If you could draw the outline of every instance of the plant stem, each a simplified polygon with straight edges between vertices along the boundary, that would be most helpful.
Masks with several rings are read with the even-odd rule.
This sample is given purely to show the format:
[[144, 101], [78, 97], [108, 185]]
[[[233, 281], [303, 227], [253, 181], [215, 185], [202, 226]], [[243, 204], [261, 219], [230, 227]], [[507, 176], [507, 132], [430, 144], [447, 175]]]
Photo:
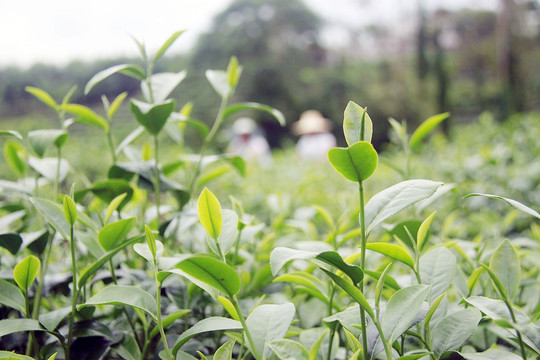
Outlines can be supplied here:
[[253, 355], [257, 360], [261, 359], [254, 342], [252, 337], [248, 329], [246, 322], [242, 313], [237, 299], [236, 296], [232, 296], [230, 299], [237, 313], [245, 334], [251, 347], [251, 351]]
[[[523, 360], [527, 360], [527, 356], [526, 352], [521, 333], [519, 330], [515, 329], [520, 347], [521, 355], [523, 359]], [[510, 313], [513, 323], [517, 323], [514, 311], [511, 303], [510, 300], [506, 299], [504, 301]]]
[[72, 265], [72, 303], [70, 316], [69, 323], [69, 328], [67, 344], [68, 352], [66, 355], [66, 360], [70, 360], [70, 350], [73, 338], [73, 328], [78, 294], [77, 285], [77, 279], [76, 272], [77, 274], [75, 252], [74, 237], [74, 233], [73, 224], [70, 227], [70, 240], [69, 238], [71, 255]]
[[58, 197], [59, 190], [60, 176], [61, 156], [61, 149], [62, 148], [58, 147], [57, 154], [57, 164], [55, 177], [54, 186], [54, 198], [55, 202]]
[[[359, 191], [360, 213], [361, 237], [361, 253], [360, 266], [363, 272], [365, 268], [366, 245], [367, 243], [365, 220], [364, 197], [363, 182], [359, 180]], [[367, 324], [365, 310], [359, 305], [360, 312], [361, 324], [363, 355], [363, 359], [368, 359], [367, 328]], [[364, 280], [359, 284], [360, 290], [362, 293], [364, 290]]]
[[154, 189], [155, 197], [157, 212], [158, 228], [159, 226], [159, 222], [161, 217], [160, 212], [160, 189], [159, 166], [159, 147], [158, 136], [154, 134], [154, 148], [155, 152], [154, 171]]
[[379, 322], [376, 318], [372, 319], [378, 331], [380, 339], [383, 344], [385, 351], [385, 353], [387, 360], [392, 360], [393, 358], [390, 344], [386, 341], [383, 331]]
[[107, 138], [110, 151], [113, 164], [113, 165], [116, 164], [116, 156], [111, 131], [108, 131], [107, 134]]
[[172, 360], [173, 358], [172, 354], [168, 345], [161, 318], [161, 284], [158, 280], [157, 275], [158, 271], [156, 258], [154, 261], [154, 275], [156, 283], [156, 287], [157, 319], [157, 324], [160, 332], [167, 357], [167, 359]]

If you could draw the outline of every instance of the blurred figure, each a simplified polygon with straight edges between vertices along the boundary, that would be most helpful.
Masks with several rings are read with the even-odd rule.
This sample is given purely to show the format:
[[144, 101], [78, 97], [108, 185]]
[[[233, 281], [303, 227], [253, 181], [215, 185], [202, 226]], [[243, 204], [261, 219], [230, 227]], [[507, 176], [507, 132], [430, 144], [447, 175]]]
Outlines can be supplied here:
[[297, 154], [303, 159], [313, 161], [323, 161], [327, 159], [327, 154], [328, 150], [336, 146], [336, 138], [330, 131], [332, 126], [330, 120], [323, 117], [319, 111], [315, 110], [309, 110], [302, 113], [299, 120], [292, 125], [292, 133], [300, 137], [296, 147]]
[[232, 127], [233, 137], [227, 149], [228, 153], [240, 156], [247, 162], [258, 162], [261, 166], [269, 165], [272, 161], [269, 144], [262, 134], [254, 120], [250, 118], [244, 117], [236, 120]]

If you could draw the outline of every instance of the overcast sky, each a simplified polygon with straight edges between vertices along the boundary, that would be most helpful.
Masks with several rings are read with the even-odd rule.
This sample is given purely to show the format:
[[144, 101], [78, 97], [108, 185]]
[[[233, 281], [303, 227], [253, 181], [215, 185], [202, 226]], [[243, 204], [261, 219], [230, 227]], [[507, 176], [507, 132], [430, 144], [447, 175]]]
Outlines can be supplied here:
[[[214, 16], [226, 8], [232, 0], [80, 0], [0, 0], [0, 66], [13, 65], [25, 67], [37, 62], [64, 64], [75, 59], [88, 60], [124, 55], [130, 56], [135, 55], [137, 51], [131, 36], [144, 41], [150, 51], [154, 50], [176, 30], [187, 29], [186, 33], [181, 36], [171, 51], [183, 51], [193, 45], [198, 35], [208, 29]], [[342, 23], [356, 26], [374, 21], [395, 21], [414, 14], [418, 0], [303, 0], [319, 15], [336, 25]], [[495, 8], [498, 0], [475, 0], [472, 6], [470, 0], [423, 0], [426, 6], [432, 9], [442, 5], [452, 8], [467, 6]], [[337, 33], [328, 32], [326, 38], [338, 36]]]

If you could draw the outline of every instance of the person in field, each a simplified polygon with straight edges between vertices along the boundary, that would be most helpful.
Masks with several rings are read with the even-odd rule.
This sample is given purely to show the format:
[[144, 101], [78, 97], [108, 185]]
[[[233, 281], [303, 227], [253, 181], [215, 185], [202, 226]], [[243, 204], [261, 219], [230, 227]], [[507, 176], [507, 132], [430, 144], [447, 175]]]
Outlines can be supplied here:
[[292, 133], [300, 137], [296, 146], [296, 152], [301, 159], [311, 161], [326, 161], [328, 150], [336, 146], [336, 138], [330, 131], [332, 127], [331, 121], [327, 119], [317, 110], [308, 110], [301, 114], [300, 119], [296, 122], [292, 124]]
[[241, 156], [246, 162], [257, 162], [263, 166], [269, 165], [272, 161], [270, 146], [253, 119], [245, 117], [236, 120], [232, 127], [233, 137], [227, 149], [227, 153]]

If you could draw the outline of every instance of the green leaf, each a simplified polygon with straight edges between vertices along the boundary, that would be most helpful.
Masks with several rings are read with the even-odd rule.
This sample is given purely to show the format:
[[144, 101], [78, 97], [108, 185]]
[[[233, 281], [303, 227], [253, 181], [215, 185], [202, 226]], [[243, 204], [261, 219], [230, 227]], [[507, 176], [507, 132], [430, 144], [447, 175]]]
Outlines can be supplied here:
[[131, 107], [131, 112], [135, 115], [137, 122], [143, 126], [151, 134], [155, 136], [159, 133], [166, 123], [168, 118], [174, 110], [175, 104], [174, 100], [170, 100], [158, 102], [151, 104], [133, 99], [130, 100]]
[[76, 205], [72, 198], [71, 199], [68, 195], [64, 195], [63, 202], [63, 208], [64, 216], [68, 224], [72, 227], [74, 227], [73, 226], [77, 220], [77, 212]]
[[[153, 242], [155, 249], [150, 249], [148, 241], [148, 236], [147, 238], [147, 243], [143, 244], [134, 244], [133, 248], [135, 252], [144, 258], [150, 263], [153, 264], [155, 259], [159, 259], [162, 256], [164, 249], [163, 245], [158, 239]], [[153, 238], [153, 233], [152, 236]]]
[[87, 306], [96, 305], [125, 305], [145, 311], [155, 318], [157, 308], [155, 299], [147, 292], [139, 288], [133, 286], [113, 285], [109, 285], [87, 300], [85, 303], [78, 306], [78, 310], [79, 310]]
[[99, 72], [92, 77], [88, 82], [85, 87], [84, 93], [86, 95], [99, 83], [112, 75], [116, 73], [121, 73], [136, 79], [141, 80], [145, 79], [146, 77], [145, 71], [139, 66], [132, 64], [121, 64], [109, 68], [105, 70]]
[[154, 63], [163, 55], [176, 40], [185, 30], [180, 30], [171, 35], [160, 48], [156, 53], [154, 57], [153, 62]]
[[215, 240], [217, 240], [221, 233], [222, 229], [223, 216], [220, 204], [217, 198], [211, 191], [206, 188], [204, 188], [198, 199], [197, 205], [199, 220], [209, 235]]
[[349, 180], [359, 182], [364, 181], [371, 176], [377, 167], [378, 157], [377, 152], [369, 142], [361, 141], [346, 148], [334, 148], [329, 150], [328, 154], [328, 158], [333, 167], [342, 175]]
[[366, 312], [373, 319], [375, 319], [375, 315], [372, 309], [367, 300], [361, 291], [349, 282], [338, 276], [326, 270], [322, 269], [330, 278], [357, 302]]
[[272, 252], [270, 256], [270, 261], [272, 272], [274, 276], [289, 262], [293, 260], [311, 260], [313, 259], [318, 260], [335, 267], [336, 268], [348, 275], [355, 284], [359, 283], [363, 278], [363, 271], [357, 266], [346, 263], [338, 253], [334, 251], [324, 251], [314, 252], [280, 247], [276, 247]]
[[181, 347], [189, 340], [193, 337], [199, 334], [206, 332], [214, 331], [233, 330], [241, 330], [242, 326], [240, 322], [232, 319], [221, 317], [209, 317], [200, 321], [192, 326], [178, 337], [172, 350], [173, 354], [176, 354]]
[[239, 314], [238, 313], [232, 302], [228, 299], [222, 296], [218, 296], [217, 300], [234, 320], [240, 320]]
[[[191, 310], [189, 309], [181, 309], [169, 315], [162, 319], [162, 324], [163, 328], [167, 328], [170, 325], [175, 321], [179, 319], [185, 315], [191, 312]], [[156, 325], [152, 330], [149, 335], [149, 339], [151, 339], [155, 337], [159, 332], [159, 327]]]
[[[166, 100], [171, 93], [185, 78], [187, 74], [185, 70], [177, 73], [160, 73], [152, 75], [151, 79], [141, 83], [141, 88], [144, 98], [149, 102], [160, 102]], [[148, 82], [148, 81], [150, 82], [150, 87]]]
[[374, 251], [382, 254], [405, 264], [414, 269], [415, 266], [413, 258], [411, 257], [409, 253], [398, 245], [386, 243], [382, 243], [378, 242], [379, 243], [370, 243], [366, 244], [366, 249]]
[[134, 228], [137, 223], [137, 219], [133, 216], [132, 218], [124, 219], [105, 225], [98, 233], [98, 241], [101, 246], [105, 251], [109, 251], [115, 247], [119, 243], [123, 242], [130, 231]]
[[[11, 352], [0, 350], [0, 360], [33, 360], [35, 359], [28, 356], [19, 354], [18, 354]], [[54, 356], [48, 359], [49, 360], [54, 360]]]
[[122, 92], [124, 93], [119, 94], [110, 105], [107, 110], [107, 116], [109, 120], [112, 120], [117, 110], [123, 102], [127, 96], [129, 94], [126, 92]]
[[515, 200], [496, 195], [477, 193], [472, 193], [467, 195], [463, 198], [473, 197], [474, 196], [479, 196], [488, 197], [490, 198], [502, 200], [506, 202], [513, 207], [521, 211], [540, 219], [540, 213]]
[[421, 352], [416, 353], [416, 352], [411, 354], [405, 355], [398, 358], [396, 359], [399, 360], [415, 360], [423, 358], [430, 355], [431, 353], [425, 350], [418, 350]]
[[295, 306], [291, 303], [279, 304], [281, 305], [267, 304], [261, 305], [257, 307], [251, 312], [246, 321], [247, 327], [252, 337], [255, 349], [251, 348], [251, 343], [247, 343], [248, 347], [253, 354], [259, 354], [264, 359], [270, 358], [271, 350], [268, 346], [269, 343], [276, 340], [280, 340], [284, 338], [295, 315]]
[[275, 340], [268, 343], [269, 347], [280, 360], [287, 360], [291, 359], [298, 360], [309, 360], [309, 355], [307, 349], [301, 344], [293, 340], [287, 339], [283, 339], [279, 340]]
[[16, 286], [5, 280], [0, 280], [0, 304], [10, 307], [19, 311], [23, 314], [25, 311], [25, 299], [20, 289]]
[[122, 193], [114, 198], [109, 204], [107, 207], [106, 214], [104, 219], [104, 223], [108, 222], [113, 212], [118, 209], [121, 203], [123, 202], [127, 195], [127, 193]]
[[123, 150], [132, 142], [138, 138], [144, 131], [145, 128], [142, 126], [140, 126], [136, 128], [124, 138], [115, 150], [115, 154], [116, 156], [120, 155]]
[[226, 72], [221, 70], [207, 70], [205, 74], [207, 79], [210, 83], [216, 92], [223, 98], [230, 96], [233, 90], [230, 86], [228, 82], [228, 76]]
[[469, 360], [502, 360], [500, 359], [509, 360], [519, 360], [523, 359], [523, 358], [515, 354], [505, 350], [499, 349], [492, 349], [494, 348], [481, 352], [473, 353], [469, 353], [461, 352], [459, 353], [464, 359]]
[[443, 113], [434, 115], [425, 120], [412, 134], [409, 143], [410, 149], [414, 150], [418, 150], [422, 140], [439, 124], [444, 120], [448, 118], [450, 114], [448, 113]]
[[453, 313], [445, 317], [432, 329], [432, 340], [434, 353], [439, 357], [446, 351], [457, 350], [472, 336], [477, 326], [481, 319], [481, 313], [476, 309], [465, 309]]
[[520, 286], [521, 272], [520, 261], [517, 252], [508, 239], [505, 239], [496, 249], [493, 253], [490, 261], [489, 268], [501, 282], [508, 300], [512, 300], [518, 292]]
[[[58, 163], [58, 159], [53, 157], [38, 159], [40, 158], [30, 157], [29, 156], [28, 163], [34, 170], [40, 174], [45, 178], [51, 182], [56, 181], [57, 174], [60, 182], [64, 180], [68, 172], [70, 167], [68, 161], [65, 159], [61, 159], [59, 164]], [[59, 165], [59, 171], [57, 170]]]
[[57, 148], [61, 148], [65, 143], [69, 135], [66, 130], [52, 129], [42, 129], [28, 132], [27, 136], [30, 144], [35, 153], [41, 158], [44, 156], [46, 150], [49, 146], [54, 144]]
[[[462, 299], [479, 310], [494, 321], [503, 320], [513, 321], [512, 317], [505, 302], [499, 299], [493, 299], [481, 296], [473, 296], [464, 299]], [[516, 319], [516, 324], [526, 324], [530, 322], [529, 317], [524, 313], [518, 309], [514, 308], [514, 312]]]
[[417, 233], [417, 247], [418, 249], [422, 249], [423, 244], [425, 239], [426, 239], [429, 228], [434, 217], [436, 213], [437, 212], [433, 212], [429, 217], [424, 220], [420, 226]]
[[428, 302], [430, 303], [435, 299], [446, 291], [450, 286], [454, 278], [457, 268], [455, 255], [451, 251], [444, 247], [439, 247], [431, 250], [424, 255], [420, 260], [419, 268], [422, 284], [431, 285], [428, 297]]
[[372, 122], [366, 110], [350, 100], [344, 112], [343, 131], [347, 144], [350, 146], [360, 141], [371, 142], [373, 128]]
[[442, 294], [437, 298], [433, 301], [427, 314], [426, 313], [425, 322], [426, 324], [429, 323], [432, 317], [440, 304], [446, 295], [446, 292]]
[[87, 193], [91, 192], [102, 201], [109, 204], [118, 196], [125, 193], [127, 194], [124, 200], [117, 207], [121, 209], [132, 199], [134, 190], [128, 181], [121, 179], [111, 179], [107, 180], [95, 182], [92, 187], [75, 192], [74, 199], [76, 202], [80, 202]]
[[67, 317], [71, 312], [71, 306], [66, 307], [55, 310], [45, 313], [39, 314], [39, 321], [45, 328], [51, 332], [56, 330], [56, 329], [63, 319]]
[[238, 221], [238, 216], [234, 211], [226, 209], [222, 209], [222, 229], [220, 234], [218, 238], [218, 242], [223, 253], [226, 254], [228, 253], [235, 243], [237, 235]]
[[296, 272], [288, 273], [280, 276], [274, 279], [273, 282], [285, 282], [293, 284], [300, 286], [306, 290], [311, 295], [316, 297], [327, 304], [328, 300], [326, 296], [320, 288], [324, 289], [325, 287], [319, 278], [307, 272], [298, 271]]
[[223, 344], [215, 353], [212, 359], [215, 360], [232, 360], [232, 353], [235, 342], [235, 339], [232, 339]]
[[377, 225], [406, 208], [416, 203], [433, 195], [437, 189], [442, 183], [428, 180], [416, 179], [414, 180], [407, 180], [392, 186], [378, 193], [369, 200], [365, 207], [365, 221], [368, 233]]
[[23, 242], [22, 236], [16, 233], [2, 233], [4, 234], [0, 234], [0, 247], [2, 247], [6, 249], [13, 255], [15, 255], [19, 250]]
[[16, 142], [8, 140], [4, 145], [4, 156], [8, 164], [13, 171], [19, 176], [23, 176], [27, 170], [27, 166], [24, 160], [25, 151], [24, 147], [20, 144]]
[[402, 289], [393, 294], [386, 306], [381, 324], [386, 340], [391, 343], [398, 339], [406, 330], [412, 326], [415, 319], [420, 311], [429, 291], [429, 287], [424, 285], [414, 285]]
[[26, 293], [28, 288], [30, 287], [38, 275], [40, 270], [40, 261], [37, 257], [33, 255], [29, 255], [15, 266], [13, 272], [13, 276], [15, 281], [22, 291]]
[[286, 122], [285, 118], [282, 112], [278, 110], [267, 105], [262, 104], [254, 102], [246, 102], [242, 103], [238, 103], [230, 105], [225, 109], [223, 113], [223, 117], [226, 118], [233, 114], [243, 110], [256, 110], [266, 112], [273, 116], [277, 120], [281, 126], [285, 126]]
[[51, 108], [56, 111], [58, 110], [58, 105], [52, 97], [45, 91], [41, 89], [35, 87], [27, 86], [24, 90], [33, 95], [38, 99]]
[[50, 225], [56, 229], [64, 239], [69, 239], [70, 235], [70, 229], [69, 225], [65, 219], [63, 209], [57, 204], [47, 199], [37, 198], [31, 198], [30, 200], [34, 205], [36, 209], [44, 218]]
[[227, 78], [229, 86], [234, 89], [237, 85], [241, 74], [242, 72], [242, 68], [238, 63], [236, 56], [232, 56], [230, 59], [227, 70]]
[[240, 289], [240, 279], [239, 277], [232, 267], [212, 257], [204, 255], [193, 255], [181, 261], [176, 267], [200, 281], [207, 284], [220, 291], [230, 296], [237, 294]]
[[0, 135], [14, 137], [20, 140], [23, 140], [23, 138], [21, 134], [17, 131], [11, 130], [0, 130]]
[[157, 253], [157, 251], [156, 240], [152, 231], [146, 224], [144, 228], [145, 228], [146, 239], [148, 246], [148, 247], [152, 256], [153, 261], [155, 261]]
[[109, 132], [109, 125], [106, 119], [101, 116], [97, 114], [89, 108], [85, 106], [77, 104], [68, 104], [60, 106], [60, 109], [72, 114], [76, 115], [75, 121], [88, 125], [94, 126], [98, 127], [102, 129], [107, 133]]
[[43, 329], [40, 325], [38, 321], [33, 319], [4, 319], [0, 321], [0, 337], [10, 334], [19, 332], [32, 331], [43, 331]]

